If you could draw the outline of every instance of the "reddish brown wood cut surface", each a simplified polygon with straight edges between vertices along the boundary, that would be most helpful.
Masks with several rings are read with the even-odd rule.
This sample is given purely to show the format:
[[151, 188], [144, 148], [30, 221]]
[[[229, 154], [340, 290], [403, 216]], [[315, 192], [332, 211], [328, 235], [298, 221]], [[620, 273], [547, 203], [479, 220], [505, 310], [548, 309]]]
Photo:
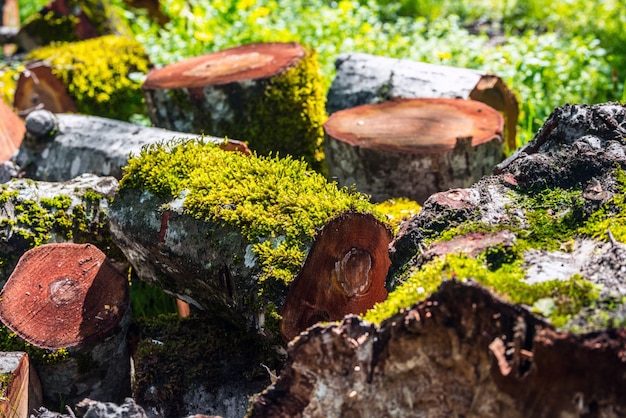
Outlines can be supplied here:
[[472, 147], [502, 137], [503, 119], [499, 112], [487, 105], [473, 100], [438, 98], [434, 99], [404, 99], [385, 102], [377, 104], [359, 106], [334, 113], [323, 126], [328, 136], [352, 145], [365, 148], [419, 154], [441, 153], [453, 150], [458, 138], [472, 138]]
[[10, 160], [10, 158], [20, 146], [26, 130], [24, 122], [14, 113], [12, 109], [1, 100], [0, 101], [0, 163]]
[[97, 341], [119, 324], [127, 309], [129, 301], [129, 292], [127, 279], [116, 269], [101, 251], [91, 244], [79, 244], [63, 243], [44, 245], [33, 249], [24, 254], [0, 294], [0, 318], [4, 324], [27, 341], [40, 347], [51, 349], [74, 346], [85, 343]]
[[321, 230], [312, 247], [301, 271], [291, 284], [282, 312], [281, 330], [285, 339], [290, 340], [302, 331], [317, 322], [337, 320], [350, 313], [360, 314], [371, 308], [376, 303], [385, 300], [387, 296], [385, 285], [387, 272], [390, 265], [388, 246], [392, 238], [391, 232], [380, 222], [371, 215], [351, 212], [342, 214], [332, 220]]
[[162, 89], [193, 88], [214, 85], [226, 84], [238, 81], [268, 78], [280, 74], [304, 56], [304, 50], [298, 43], [261, 43], [246, 45], [229, 49], [184, 60], [150, 72], [142, 87], [149, 90]]
[[25, 70], [21, 73], [16, 86], [14, 101], [14, 107], [19, 111], [26, 113], [32, 110], [43, 108], [55, 113], [76, 113], [77, 109], [64, 84], [53, 74], [50, 66], [42, 62], [35, 62], [27, 65]]

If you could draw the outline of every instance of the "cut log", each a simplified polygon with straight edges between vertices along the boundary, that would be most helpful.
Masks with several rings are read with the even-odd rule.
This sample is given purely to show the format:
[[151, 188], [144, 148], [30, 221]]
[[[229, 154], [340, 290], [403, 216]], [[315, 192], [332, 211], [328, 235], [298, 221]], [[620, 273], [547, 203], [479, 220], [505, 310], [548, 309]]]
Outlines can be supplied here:
[[506, 127], [505, 136], [507, 146], [511, 151], [516, 148], [516, 130], [519, 110], [517, 100], [514, 94], [498, 76], [481, 71], [402, 60], [360, 53], [341, 54], [336, 61], [336, 76], [328, 93], [327, 109], [329, 114], [345, 109], [366, 104], [372, 104], [400, 98], [453, 98], [472, 99], [486, 104], [503, 113]]
[[[25, 112], [40, 103], [51, 106], [48, 110], [56, 112], [77, 112], [128, 121], [133, 115], [146, 113], [141, 84], [135, 76], [148, 73], [150, 65], [149, 59], [142, 45], [132, 38], [109, 35], [81, 41], [58, 43], [36, 49], [29, 52], [26, 57], [38, 70], [25, 68], [24, 77], [19, 80], [16, 89], [15, 107]], [[65, 96], [65, 91], [74, 105], [73, 109]], [[21, 84], [25, 84], [24, 91], [18, 88]], [[40, 90], [35, 89], [30, 83], [34, 83]], [[33, 73], [38, 79], [32, 78]]]
[[77, 112], [76, 106], [73, 100], [70, 96], [65, 86], [53, 73], [49, 63], [41, 62], [34, 62], [26, 65], [19, 78], [16, 87], [13, 106], [24, 116], [35, 110], [42, 109], [46, 109], [52, 112], [57, 113]]
[[151, 121], [156, 126], [168, 129], [233, 138], [247, 141], [251, 149], [263, 155], [274, 154], [302, 157], [316, 168], [320, 167], [322, 132], [321, 125], [325, 117], [322, 83], [315, 54], [307, 51], [297, 43], [264, 43], [246, 45], [185, 60], [150, 72], [143, 85]]
[[13, 111], [10, 107], [1, 100], [0, 101], [0, 163], [7, 161], [14, 155], [21, 145], [26, 130], [24, 123]]
[[43, 403], [43, 398], [41, 384], [38, 375], [27, 354], [23, 352], [0, 352], [0, 375], [2, 380], [0, 383], [0, 413], [2, 417], [13, 418], [22, 418], [29, 417], [32, 411], [40, 407]]
[[467, 187], [492, 171], [494, 166], [503, 159], [503, 147], [501, 135], [503, 124], [502, 116], [492, 108], [480, 102], [458, 99], [402, 99], [371, 105], [364, 105], [334, 113], [324, 125], [326, 133], [325, 147], [328, 171], [343, 187], [355, 184], [358, 190], [372, 195], [373, 201], [382, 201], [396, 197], [406, 197], [422, 204], [432, 193], [456, 187]]
[[113, 265], [101, 251], [91, 244], [62, 243], [42, 245], [24, 254], [0, 294], [0, 320], [10, 329], [26, 341], [38, 347], [54, 350], [68, 348], [68, 358], [61, 363], [39, 366], [46, 405], [57, 405], [60, 400], [75, 403], [87, 397], [97, 400], [110, 401], [120, 401], [130, 394], [130, 356], [126, 341], [126, 334], [130, 320], [128, 280]]
[[[127, 163], [130, 155], [138, 155], [145, 146], [176, 138], [194, 137], [195, 135], [156, 128], [138, 126], [133, 124], [116, 120], [90, 116], [63, 114], [55, 115], [45, 110], [30, 113], [25, 120], [27, 133], [27, 137], [15, 158], [15, 162], [23, 169], [27, 177], [38, 180], [49, 181], [68, 181], [79, 175], [89, 173], [102, 176], [112, 176], [120, 180], [123, 173], [122, 169]], [[243, 143], [233, 140], [204, 136], [203, 140], [217, 143], [226, 150], [235, 150], [249, 154], [249, 150]]]
[[361, 314], [386, 298], [385, 280], [390, 263], [388, 252], [388, 246], [391, 241], [391, 232], [379, 221], [371, 215], [356, 213], [344, 213], [326, 224], [316, 238], [302, 269], [291, 285], [282, 312], [281, 331], [285, 340], [290, 340], [308, 327], [320, 321], [333, 321], [341, 319], [346, 314]]

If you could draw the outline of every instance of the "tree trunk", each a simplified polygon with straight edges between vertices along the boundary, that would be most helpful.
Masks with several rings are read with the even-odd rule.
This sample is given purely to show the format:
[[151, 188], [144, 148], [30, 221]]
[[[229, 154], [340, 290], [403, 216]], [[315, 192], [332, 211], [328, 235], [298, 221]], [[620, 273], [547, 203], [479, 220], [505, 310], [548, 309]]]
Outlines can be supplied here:
[[[79, 175], [87, 173], [103, 176], [112, 176], [120, 180], [123, 174], [122, 168], [127, 164], [130, 155], [138, 155], [144, 146], [176, 138], [195, 137], [195, 135], [156, 128], [138, 126], [130, 123], [93, 116], [62, 114], [55, 115], [43, 109], [29, 114], [26, 119], [27, 137], [15, 158], [15, 162], [22, 167], [27, 177], [38, 180], [49, 181], [68, 181]], [[218, 143], [225, 149], [250, 153], [244, 143], [232, 140], [225, 143], [224, 139], [205, 136], [204, 140]]]
[[127, 347], [126, 334], [130, 320], [128, 279], [119, 272], [101, 251], [91, 244], [78, 244], [64, 243], [43, 245], [33, 249], [24, 254], [0, 293], [0, 318], [5, 325], [29, 343], [48, 350], [68, 349], [68, 357], [57, 364], [40, 364], [39, 368], [46, 405], [57, 406], [60, 401], [75, 403], [87, 397], [95, 400], [120, 402], [130, 394], [130, 354]]
[[7, 161], [14, 155], [19, 148], [24, 136], [25, 130], [24, 122], [14, 113], [12, 109], [1, 100], [0, 101], [0, 163]]
[[320, 147], [323, 134], [321, 125], [325, 117], [323, 92], [315, 54], [307, 51], [297, 43], [265, 43], [245, 45], [185, 60], [150, 72], [143, 85], [150, 117], [154, 125], [168, 129], [233, 138], [247, 141], [251, 149], [263, 155], [274, 153], [282, 156], [289, 154], [297, 158], [302, 157], [315, 168], [320, 168]]
[[327, 109], [329, 114], [345, 109], [365, 104], [372, 104], [399, 98], [453, 98], [472, 99], [486, 104], [503, 113], [506, 127], [505, 136], [507, 146], [513, 151], [516, 147], [516, 131], [518, 116], [518, 104], [515, 95], [498, 76], [480, 71], [389, 58], [359, 53], [340, 55], [336, 62], [337, 74], [328, 93]]
[[467, 187], [491, 172], [493, 167], [503, 159], [503, 147], [501, 138], [502, 118], [498, 112], [486, 105], [472, 100], [452, 99], [403, 99], [372, 105], [364, 105], [334, 113], [324, 125], [326, 133], [325, 147], [329, 174], [337, 178], [340, 185], [347, 186], [355, 184], [358, 190], [372, 195], [373, 201], [382, 201], [397, 197], [406, 197], [422, 203], [433, 193], [455, 187]]
[[3, 377], [0, 392], [0, 413], [3, 417], [12, 418], [21, 418], [30, 416], [32, 412], [43, 404], [43, 399], [41, 383], [37, 374], [27, 354], [23, 352], [0, 352], [0, 373]]

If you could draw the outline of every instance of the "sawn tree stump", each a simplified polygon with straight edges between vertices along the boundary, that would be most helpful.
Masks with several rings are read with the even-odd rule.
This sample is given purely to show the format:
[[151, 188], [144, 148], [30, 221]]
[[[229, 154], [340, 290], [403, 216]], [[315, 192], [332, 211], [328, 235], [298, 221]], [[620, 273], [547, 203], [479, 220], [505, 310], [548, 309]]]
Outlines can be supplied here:
[[321, 161], [322, 124], [326, 116], [324, 106], [325, 99], [316, 54], [308, 51], [296, 43], [264, 43], [246, 45], [188, 59], [150, 72], [143, 85], [150, 118], [155, 126], [173, 130], [233, 138], [246, 141], [252, 149], [263, 155], [277, 153], [282, 156], [289, 154], [298, 158], [302, 157], [315, 168], [320, 168]]
[[433, 193], [455, 187], [468, 187], [493, 170], [503, 157], [503, 147], [502, 136], [503, 120], [499, 112], [480, 102], [469, 100], [441, 99], [407, 99], [360, 106], [334, 113], [324, 125], [326, 133], [325, 149], [329, 174], [337, 178], [340, 185], [347, 186], [355, 184], [358, 190], [372, 195], [374, 202], [396, 197], [406, 197], [422, 203]]
[[8, 161], [19, 148], [24, 136], [25, 130], [25, 126], [22, 120], [14, 113], [10, 107], [0, 100], [0, 163]]
[[39, 371], [46, 404], [56, 408], [61, 401], [75, 403], [87, 397], [97, 400], [121, 402], [130, 392], [130, 355], [126, 340], [126, 333], [129, 323], [129, 288], [127, 278], [119, 272], [101, 251], [91, 244], [77, 244], [64, 243], [43, 245], [25, 253], [0, 293], [0, 319], [9, 328], [29, 343], [49, 350], [67, 349], [67, 357], [59, 363], [39, 364]]

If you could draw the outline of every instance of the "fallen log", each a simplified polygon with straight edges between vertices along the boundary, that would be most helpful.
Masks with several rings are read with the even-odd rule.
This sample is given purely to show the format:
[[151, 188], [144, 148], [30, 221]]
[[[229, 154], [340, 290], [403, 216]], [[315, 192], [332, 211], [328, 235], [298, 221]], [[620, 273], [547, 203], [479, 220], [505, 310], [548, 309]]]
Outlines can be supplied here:
[[388, 318], [378, 326], [353, 316], [346, 317], [340, 324], [316, 325], [289, 344], [287, 364], [275, 383], [254, 399], [249, 417], [302, 416], [321, 417], [350, 415], [355, 416], [435, 416], [530, 417], [583, 416], [591, 411], [599, 417], [618, 416], [626, 413], [624, 377], [626, 372], [623, 349], [626, 333], [622, 330], [608, 330], [594, 334], [574, 335], [558, 332], [526, 310], [501, 301], [475, 283], [444, 282], [430, 297]]
[[126, 334], [130, 320], [128, 280], [113, 265], [100, 250], [90, 244], [58, 243], [43, 245], [28, 251], [22, 257], [0, 293], [0, 320], [10, 329], [26, 341], [38, 347], [53, 350], [65, 349], [67, 354], [60, 363], [38, 365], [46, 407], [57, 407], [61, 401], [74, 404], [87, 397], [98, 400], [120, 402], [130, 394], [130, 356], [126, 341]]
[[[192, 305], [220, 316], [238, 325], [272, 336], [278, 336], [278, 312], [284, 303], [288, 285], [300, 270], [318, 230], [341, 213], [352, 211], [372, 214], [373, 208], [366, 196], [337, 189], [336, 185], [328, 183], [320, 174], [307, 170], [306, 165], [299, 161], [224, 152], [212, 144], [191, 140], [153, 146], [143, 151], [139, 157], [131, 159], [117, 196], [110, 209], [111, 231], [117, 244], [132, 262], [139, 277]], [[353, 239], [344, 238], [348, 247], [336, 254], [331, 253], [330, 264], [340, 262], [350, 251]], [[371, 220], [356, 225], [379, 228], [380, 221], [370, 215]], [[361, 230], [357, 235], [377, 237]], [[320, 283], [329, 283], [328, 277], [319, 277]], [[387, 244], [382, 239], [377, 243], [385, 249]], [[348, 264], [355, 260], [348, 256]], [[372, 249], [372, 254], [382, 254]], [[348, 221], [352, 215], [344, 215]]]
[[456, 99], [405, 99], [355, 107], [334, 113], [323, 126], [326, 132], [325, 149], [329, 174], [343, 186], [355, 185], [359, 191], [370, 194], [375, 202], [397, 197], [407, 197], [421, 204], [433, 193], [455, 187], [467, 187], [493, 171], [494, 166], [503, 159], [502, 128], [502, 117], [498, 112], [488, 106], [476, 101]]
[[[43, 110], [30, 113], [25, 120], [27, 133], [26, 140], [15, 157], [15, 161], [24, 171], [26, 176], [32, 179], [47, 181], [68, 181], [81, 174], [88, 173], [103, 176], [112, 176], [118, 179], [122, 177], [122, 169], [127, 163], [130, 155], [138, 155], [144, 146], [176, 138], [188, 137], [193, 135], [156, 128], [144, 127], [111, 119], [90, 116], [63, 114], [54, 115], [50, 112]], [[208, 141], [214, 141], [227, 150], [238, 150], [245, 153], [249, 151], [242, 142], [211, 137], [203, 137]]]
[[321, 125], [325, 118], [324, 99], [316, 55], [296, 43], [264, 43], [246, 45], [188, 59], [150, 72], [143, 85], [151, 121], [156, 126], [168, 129], [233, 138], [247, 141], [250, 148], [262, 155], [275, 154], [302, 157], [317, 170], [321, 167], [321, 145], [323, 134]]
[[2, 376], [2, 381], [0, 384], [0, 413], [3, 417], [12, 418], [17, 418], [28, 417], [32, 411], [40, 407], [43, 403], [42, 390], [40, 381], [36, 371], [31, 362], [27, 354], [23, 352], [0, 352], [0, 373]]
[[[27, 54], [26, 59], [33, 64], [25, 69], [17, 84], [14, 107], [23, 113], [43, 107], [48, 110], [62, 112], [77, 111], [84, 114], [95, 115], [121, 120], [129, 120], [134, 114], [145, 114], [145, 105], [141, 89], [141, 83], [134, 77], [139, 74], [146, 74], [150, 66], [149, 59], [141, 44], [131, 38], [111, 35], [81, 41], [58, 43], [32, 50]], [[75, 111], [68, 108], [73, 104]], [[71, 103], [66, 99], [71, 98]]]
[[1, 100], [0, 101], [0, 163], [7, 161], [14, 155], [19, 148], [23, 139], [25, 131], [25, 126], [23, 121], [14, 113], [12, 109]]
[[505, 142], [510, 150], [517, 149], [516, 132], [518, 116], [518, 104], [515, 96], [499, 76], [481, 71], [437, 65], [359, 53], [341, 54], [336, 61], [336, 75], [328, 92], [327, 110], [329, 114], [356, 106], [403, 98], [456, 98], [476, 100], [496, 109], [504, 114], [505, 126]]
[[387, 278], [388, 298], [360, 318], [346, 318], [341, 325], [315, 326], [291, 341], [286, 366], [276, 382], [255, 400], [250, 416], [321, 416], [351, 414], [363, 416], [407, 415], [506, 417], [597, 416], [618, 416], [626, 413], [624, 352], [626, 315], [625, 294], [626, 220], [626, 144], [621, 126], [626, 122], [626, 107], [613, 103], [592, 106], [570, 105], [556, 109], [532, 141], [498, 168], [498, 175], [485, 177], [471, 187], [432, 194], [418, 214], [405, 223], [390, 246], [391, 266]]
[[30, 249], [45, 243], [56, 242], [92, 243], [111, 256], [121, 269], [128, 262], [115, 248], [110, 238], [107, 214], [108, 205], [118, 185], [117, 181], [111, 177], [99, 177], [91, 175], [83, 175], [65, 183], [55, 183], [37, 182], [25, 179], [15, 179], [5, 184], [0, 193], [0, 266], [0, 284], [4, 284], [24, 253]]

